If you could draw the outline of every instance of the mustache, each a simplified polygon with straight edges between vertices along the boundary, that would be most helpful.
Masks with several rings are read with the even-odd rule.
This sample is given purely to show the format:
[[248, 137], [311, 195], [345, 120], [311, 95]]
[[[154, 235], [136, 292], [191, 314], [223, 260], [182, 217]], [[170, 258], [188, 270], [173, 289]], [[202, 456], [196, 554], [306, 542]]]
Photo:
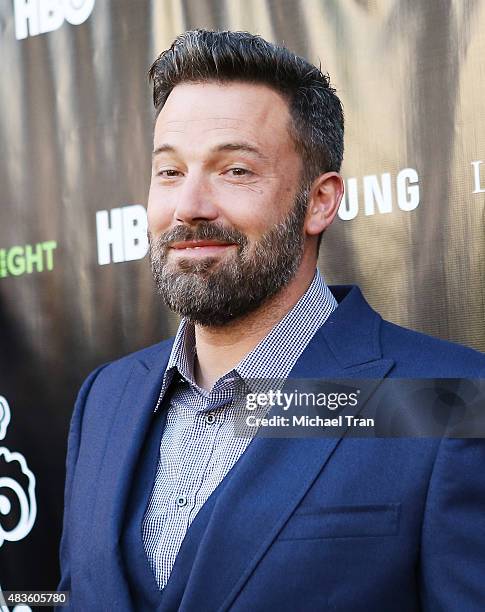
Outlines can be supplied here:
[[[247, 237], [241, 232], [235, 229], [225, 227], [221, 225], [209, 222], [201, 222], [193, 228], [188, 227], [184, 225], [179, 225], [166, 232], [161, 234], [155, 241], [158, 248], [164, 250], [170, 247], [173, 243], [177, 242], [195, 240], [217, 240], [223, 242], [231, 242], [243, 247], [247, 245], [248, 241]], [[152, 237], [149, 231], [149, 238], [152, 242]]]

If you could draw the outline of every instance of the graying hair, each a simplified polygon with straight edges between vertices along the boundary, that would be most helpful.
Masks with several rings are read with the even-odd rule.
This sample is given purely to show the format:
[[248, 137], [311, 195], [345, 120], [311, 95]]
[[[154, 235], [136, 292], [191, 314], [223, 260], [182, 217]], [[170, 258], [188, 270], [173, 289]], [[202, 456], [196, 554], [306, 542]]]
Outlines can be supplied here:
[[152, 65], [148, 73], [153, 85], [153, 100], [158, 115], [175, 85], [185, 82], [218, 82], [239, 81], [264, 84], [276, 90], [287, 100], [292, 121], [290, 131], [296, 150], [301, 157], [303, 168], [302, 184], [307, 187], [322, 173], [340, 170], [343, 156], [344, 119], [342, 106], [335, 89], [331, 86], [328, 74], [323, 74], [320, 69], [284, 47], [269, 43], [261, 37], [247, 32], [199, 30], [186, 31], [176, 38], [170, 48], [163, 52]]

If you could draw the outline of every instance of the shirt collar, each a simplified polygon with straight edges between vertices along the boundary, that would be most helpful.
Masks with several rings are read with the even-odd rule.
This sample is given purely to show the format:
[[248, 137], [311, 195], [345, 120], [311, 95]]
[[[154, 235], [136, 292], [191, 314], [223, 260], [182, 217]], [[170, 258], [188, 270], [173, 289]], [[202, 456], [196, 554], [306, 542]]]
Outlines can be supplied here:
[[287, 377], [299, 357], [315, 333], [337, 306], [337, 302], [325, 282], [321, 274], [317, 269], [310, 285], [306, 291], [292, 308], [285, 316], [235, 368], [239, 375], [243, 378], [264, 378], [268, 379], [279, 378], [283, 379]]

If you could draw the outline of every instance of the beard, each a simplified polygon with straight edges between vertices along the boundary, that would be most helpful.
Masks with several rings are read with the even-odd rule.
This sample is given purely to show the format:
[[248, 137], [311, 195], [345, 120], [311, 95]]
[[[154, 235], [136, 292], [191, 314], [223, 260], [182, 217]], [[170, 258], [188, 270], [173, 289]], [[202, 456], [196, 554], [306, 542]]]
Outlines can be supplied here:
[[[254, 311], [285, 287], [294, 276], [301, 262], [304, 245], [303, 227], [308, 203], [308, 189], [301, 188], [294, 201], [293, 208], [283, 220], [265, 233], [256, 241], [250, 242], [243, 232], [210, 222], [202, 221], [192, 228], [185, 225], [180, 225], [154, 239], [149, 231], [150, 260], [152, 272], [158, 291], [169, 308], [180, 315], [201, 326], [215, 327], [224, 325]], [[175, 242], [192, 240], [215, 240], [236, 244], [236, 249], [229, 255], [199, 259], [178, 257], [176, 262], [168, 262], [169, 246]]]

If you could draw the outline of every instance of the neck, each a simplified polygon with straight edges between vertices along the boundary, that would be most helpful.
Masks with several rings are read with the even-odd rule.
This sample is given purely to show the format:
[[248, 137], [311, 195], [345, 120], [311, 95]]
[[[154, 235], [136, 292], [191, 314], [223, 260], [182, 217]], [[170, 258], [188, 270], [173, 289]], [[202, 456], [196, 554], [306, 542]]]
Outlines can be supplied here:
[[195, 326], [195, 333], [197, 352], [197, 357], [194, 364], [195, 379], [199, 387], [210, 390], [218, 379], [223, 375], [234, 368], [243, 358], [255, 348], [295, 305], [311, 284], [316, 269], [308, 269], [305, 274], [300, 274], [268, 301], [257, 309], [248, 314], [222, 326], [215, 327]]

